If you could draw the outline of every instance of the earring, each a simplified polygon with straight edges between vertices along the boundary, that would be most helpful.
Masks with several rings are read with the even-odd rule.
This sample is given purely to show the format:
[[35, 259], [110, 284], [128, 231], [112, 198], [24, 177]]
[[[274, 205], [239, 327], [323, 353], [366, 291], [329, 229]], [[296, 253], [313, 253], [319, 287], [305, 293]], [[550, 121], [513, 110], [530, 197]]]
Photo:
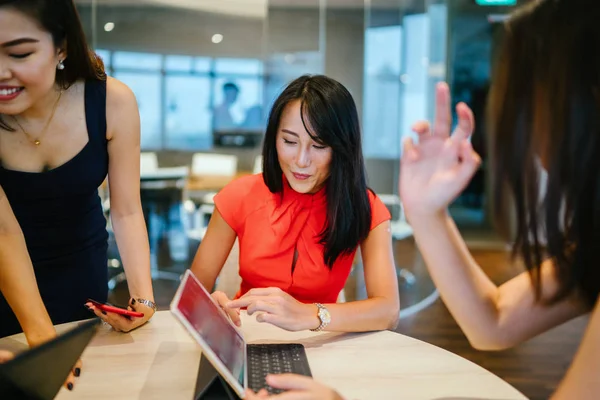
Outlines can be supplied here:
[[64, 70], [65, 68], [65, 64], [64, 66], [63, 60], [59, 60], [59, 61], [56, 68], [59, 70]]

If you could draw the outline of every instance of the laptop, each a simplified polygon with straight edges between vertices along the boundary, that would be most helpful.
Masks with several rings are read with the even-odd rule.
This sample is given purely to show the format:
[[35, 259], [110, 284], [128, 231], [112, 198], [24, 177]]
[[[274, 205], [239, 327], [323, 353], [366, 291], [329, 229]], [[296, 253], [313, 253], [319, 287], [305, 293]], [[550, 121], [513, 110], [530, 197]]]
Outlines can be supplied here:
[[97, 318], [84, 322], [72, 329], [41, 345], [21, 353], [8, 362], [0, 364], [0, 400], [47, 400], [54, 399], [66, 380], [68, 375], [95, 334], [100, 320]]
[[256, 392], [263, 388], [272, 394], [281, 393], [281, 390], [268, 386], [265, 379], [267, 374], [291, 373], [312, 376], [304, 346], [296, 343], [258, 344], [247, 344], [241, 332], [233, 323], [191, 271], [187, 269], [171, 304], [171, 311], [176, 318], [188, 331], [201, 347], [203, 355], [240, 398], [244, 398], [245, 389], [250, 389]]

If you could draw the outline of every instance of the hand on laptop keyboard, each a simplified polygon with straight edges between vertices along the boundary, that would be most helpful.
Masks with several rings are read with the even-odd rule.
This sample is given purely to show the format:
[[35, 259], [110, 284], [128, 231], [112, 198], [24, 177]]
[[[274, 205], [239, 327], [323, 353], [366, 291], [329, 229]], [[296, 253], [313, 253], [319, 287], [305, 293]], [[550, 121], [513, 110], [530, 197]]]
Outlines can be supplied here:
[[260, 400], [271, 399], [276, 400], [297, 399], [301, 398], [307, 400], [343, 400], [342, 396], [330, 388], [317, 382], [309, 377], [293, 374], [282, 374], [280, 375], [267, 375], [267, 382], [270, 387], [285, 390], [282, 394], [270, 395], [266, 389], [263, 389], [257, 393], [247, 390], [245, 400]]

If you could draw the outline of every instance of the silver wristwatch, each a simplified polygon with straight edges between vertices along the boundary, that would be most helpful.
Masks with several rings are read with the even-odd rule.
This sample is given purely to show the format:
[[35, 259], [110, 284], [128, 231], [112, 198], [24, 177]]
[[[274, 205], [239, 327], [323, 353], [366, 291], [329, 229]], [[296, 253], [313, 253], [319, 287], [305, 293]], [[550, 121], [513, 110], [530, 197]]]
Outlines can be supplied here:
[[157, 307], [155, 303], [149, 300], [140, 298], [137, 298], [136, 301], [137, 302], [146, 306], [153, 309], [155, 313], [157, 311]]
[[318, 313], [317, 315], [320, 321], [320, 325], [318, 327], [314, 329], [309, 329], [312, 331], [317, 332], [323, 330], [331, 321], [331, 316], [329, 312], [326, 307], [319, 303], [314, 303], [318, 308]]

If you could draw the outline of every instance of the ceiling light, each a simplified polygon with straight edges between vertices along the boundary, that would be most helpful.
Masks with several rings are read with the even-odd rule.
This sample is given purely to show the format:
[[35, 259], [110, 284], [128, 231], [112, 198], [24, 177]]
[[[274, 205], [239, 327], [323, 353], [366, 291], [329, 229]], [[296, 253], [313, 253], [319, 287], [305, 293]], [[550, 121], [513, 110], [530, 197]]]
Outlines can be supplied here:
[[223, 35], [221, 34], [214, 34], [211, 39], [213, 43], [217, 44], [223, 41]]
[[104, 26], [104, 30], [107, 32], [111, 32], [114, 29], [115, 25], [113, 22], [107, 22]]

